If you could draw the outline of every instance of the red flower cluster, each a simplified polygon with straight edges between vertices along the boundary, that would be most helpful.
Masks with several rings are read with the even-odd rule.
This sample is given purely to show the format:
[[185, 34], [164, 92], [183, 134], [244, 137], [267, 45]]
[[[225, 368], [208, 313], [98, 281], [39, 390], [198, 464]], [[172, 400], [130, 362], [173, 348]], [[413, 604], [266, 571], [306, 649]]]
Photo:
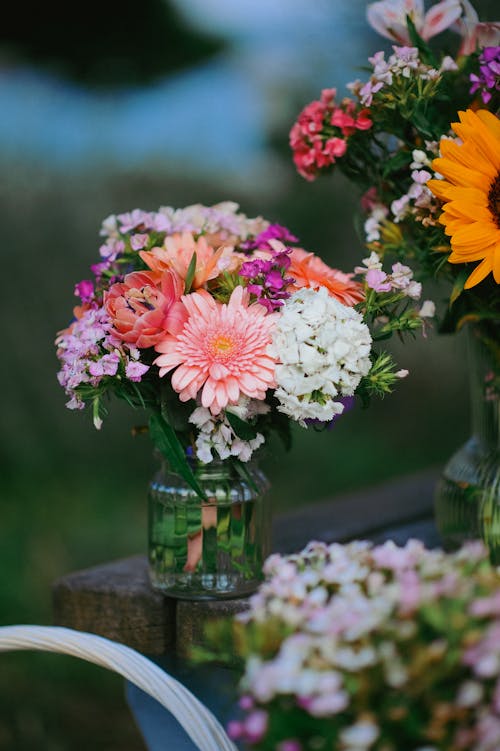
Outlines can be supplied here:
[[335, 103], [336, 89], [323, 89], [320, 100], [313, 101], [304, 108], [290, 132], [290, 144], [293, 151], [293, 159], [299, 173], [309, 181], [314, 180], [321, 169], [333, 165], [337, 159], [345, 154], [349, 137], [358, 130], [368, 130], [372, 125], [368, 109], [357, 109], [358, 105], [352, 99], [344, 98], [340, 104]]

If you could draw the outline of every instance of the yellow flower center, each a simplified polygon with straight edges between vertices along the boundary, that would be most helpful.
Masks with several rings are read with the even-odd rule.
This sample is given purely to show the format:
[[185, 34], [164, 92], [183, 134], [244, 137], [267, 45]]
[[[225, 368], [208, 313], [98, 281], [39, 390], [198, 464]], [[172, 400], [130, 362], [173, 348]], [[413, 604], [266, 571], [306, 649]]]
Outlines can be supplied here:
[[500, 228], [500, 172], [493, 181], [488, 194], [488, 208], [490, 211], [497, 226]]
[[236, 343], [233, 338], [226, 335], [219, 335], [210, 341], [209, 346], [210, 355], [218, 360], [224, 360], [231, 356], [235, 348]]

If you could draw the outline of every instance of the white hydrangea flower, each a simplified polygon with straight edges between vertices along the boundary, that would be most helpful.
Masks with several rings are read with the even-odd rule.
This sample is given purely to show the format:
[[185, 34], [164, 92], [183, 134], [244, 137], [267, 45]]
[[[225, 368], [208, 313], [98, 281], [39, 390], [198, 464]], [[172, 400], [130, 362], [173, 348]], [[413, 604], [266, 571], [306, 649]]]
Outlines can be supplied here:
[[343, 305], [329, 294], [326, 288], [321, 287], [317, 290], [302, 289], [294, 293], [284, 304], [277, 321], [269, 351], [278, 361], [275, 371], [276, 386], [275, 395], [281, 405], [277, 408], [304, 426], [309, 418], [328, 422], [345, 408], [337, 399], [343, 396], [352, 396], [362, 377], [368, 374], [370, 367], [371, 335], [360, 314], [352, 308]]
[[[245, 441], [237, 437], [224, 412], [214, 417], [209, 410], [201, 406], [196, 408], [190, 416], [188, 420], [200, 430], [195, 443], [196, 447], [196, 456], [201, 462], [208, 464], [214, 460], [214, 450], [219, 458], [224, 460], [232, 456], [236, 457], [243, 462], [248, 462], [256, 449], [263, 444], [265, 440], [263, 435], [258, 432], [255, 438], [249, 441]], [[247, 420], [259, 414], [264, 414], [269, 410], [269, 406], [263, 402], [243, 396], [237, 404], [226, 409], [242, 419]]]

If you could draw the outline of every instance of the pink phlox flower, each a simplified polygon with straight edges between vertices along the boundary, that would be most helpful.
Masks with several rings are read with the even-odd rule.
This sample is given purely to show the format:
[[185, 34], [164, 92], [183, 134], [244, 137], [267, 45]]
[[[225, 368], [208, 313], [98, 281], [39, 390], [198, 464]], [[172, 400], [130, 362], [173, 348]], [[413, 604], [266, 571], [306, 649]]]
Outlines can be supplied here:
[[474, 94], [479, 89], [484, 103], [488, 103], [492, 97], [492, 91], [500, 91], [500, 45], [493, 47], [485, 47], [479, 59], [480, 69], [479, 76], [475, 74], [470, 74], [470, 80], [473, 84], [470, 90], [470, 94]]
[[131, 236], [130, 241], [131, 246], [132, 250], [137, 251], [142, 250], [147, 244], [149, 239], [149, 235], [144, 233], [139, 233]]
[[414, 567], [420, 560], [425, 553], [425, 549], [422, 543], [416, 540], [411, 540], [403, 547], [396, 546], [394, 542], [389, 541], [372, 549], [371, 556], [376, 566], [383, 569], [388, 569], [396, 571]]
[[500, 676], [500, 621], [496, 620], [487, 629], [481, 640], [465, 651], [462, 660], [464, 664], [472, 668], [473, 674], [481, 678], [491, 678]]
[[376, 206], [381, 205], [378, 198], [376, 186], [372, 186], [364, 193], [360, 200], [360, 204], [363, 211], [368, 212], [372, 211]]
[[390, 280], [389, 281], [386, 273], [381, 270], [377, 269], [369, 269], [366, 274], [366, 282], [369, 287], [377, 292], [387, 292], [391, 291], [392, 287]]
[[109, 261], [113, 261], [124, 251], [125, 247], [125, 243], [121, 240], [110, 238], [107, 242], [101, 245], [99, 251], [102, 258]]
[[255, 744], [261, 741], [265, 734], [268, 728], [268, 714], [265, 710], [255, 709], [246, 717], [243, 723], [243, 739], [248, 743]]
[[285, 739], [279, 743], [276, 747], [276, 751], [303, 751], [303, 746], [298, 740], [294, 739]]
[[397, 575], [397, 582], [399, 586], [399, 608], [402, 615], [408, 615], [416, 611], [420, 603], [422, 596], [422, 589], [420, 579], [418, 575], [414, 569], [405, 569]]
[[98, 360], [89, 364], [89, 373], [93, 376], [99, 377], [116, 375], [120, 361], [120, 355], [115, 352], [105, 355]]
[[239, 270], [240, 275], [248, 279], [247, 290], [257, 297], [257, 302], [264, 306], [268, 312], [272, 312], [282, 306], [284, 300], [290, 298], [290, 293], [285, 289], [294, 282], [293, 278], [285, 275], [291, 264], [290, 256], [292, 251], [284, 246], [278, 239], [269, 239], [269, 251], [259, 251], [262, 255], [242, 264]]
[[451, 27], [462, 15], [462, 6], [460, 0], [443, 0], [434, 5], [425, 13], [423, 0], [380, 0], [367, 5], [367, 19], [370, 25], [380, 34], [401, 44], [409, 44], [410, 40], [406, 18], [410, 17], [421, 37], [427, 41], [432, 37]]
[[298, 238], [291, 233], [289, 229], [281, 225], [275, 223], [270, 225], [268, 228], [260, 233], [254, 238], [241, 243], [240, 247], [246, 251], [258, 249], [271, 249], [270, 240], [278, 240], [284, 243], [293, 243], [298, 242]]
[[76, 284], [74, 291], [75, 296], [80, 297], [82, 303], [90, 303], [94, 295], [94, 286], [92, 281], [88, 280], [83, 280]]
[[125, 370], [126, 377], [131, 381], [136, 382], [140, 382], [143, 376], [151, 367], [135, 360], [130, 360], [127, 364]]
[[155, 215], [151, 212], [146, 212], [139, 209], [134, 209], [133, 211], [121, 214], [117, 216], [120, 232], [126, 233], [136, 229], [139, 230], [150, 230], [154, 228], [155, 224]]
[[469, 609], [469, 612], [476, 617], [485, 617], [494, 615], [500, 617], [500, 590], [489, 597], [479, 598], [472, 602]]

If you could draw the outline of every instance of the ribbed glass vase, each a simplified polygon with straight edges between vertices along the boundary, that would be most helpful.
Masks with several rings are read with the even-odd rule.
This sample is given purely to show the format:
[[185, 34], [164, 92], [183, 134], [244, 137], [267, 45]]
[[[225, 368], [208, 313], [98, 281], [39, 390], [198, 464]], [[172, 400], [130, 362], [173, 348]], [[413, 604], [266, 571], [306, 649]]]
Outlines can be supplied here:
[[500, 403], [498, 387], [499, 377], [500, 327], [488, 328], [470, 327], [468, 338], [468, 353], [472, 423], [472, 434], [468, 441], [452, 456], [445, 468], [437, 488], [435, 503], [436, 522], [445, 548], [451, 550], [456, 549], [466, 540], [481, 539], [487, 544], [493, 564], [500, 564]]
[[170, 596], [187, 599], [233, 598], [250, 594], [261, 583], [263, 562], [270, 552], [271, 525], [270, 502], [268, 495], [269, 484], [265, 476], [256, 464], [246, 464], [244, 472], [239, 473], [232, 462], [215, 461], [207, 465], [197, 464], [193, 466], [195, 475], [207, 498], [204, 502], [180, 476], [170, 471], [164, 462], [149, 486], [149, 556], [150, 578], [153, 586]]

